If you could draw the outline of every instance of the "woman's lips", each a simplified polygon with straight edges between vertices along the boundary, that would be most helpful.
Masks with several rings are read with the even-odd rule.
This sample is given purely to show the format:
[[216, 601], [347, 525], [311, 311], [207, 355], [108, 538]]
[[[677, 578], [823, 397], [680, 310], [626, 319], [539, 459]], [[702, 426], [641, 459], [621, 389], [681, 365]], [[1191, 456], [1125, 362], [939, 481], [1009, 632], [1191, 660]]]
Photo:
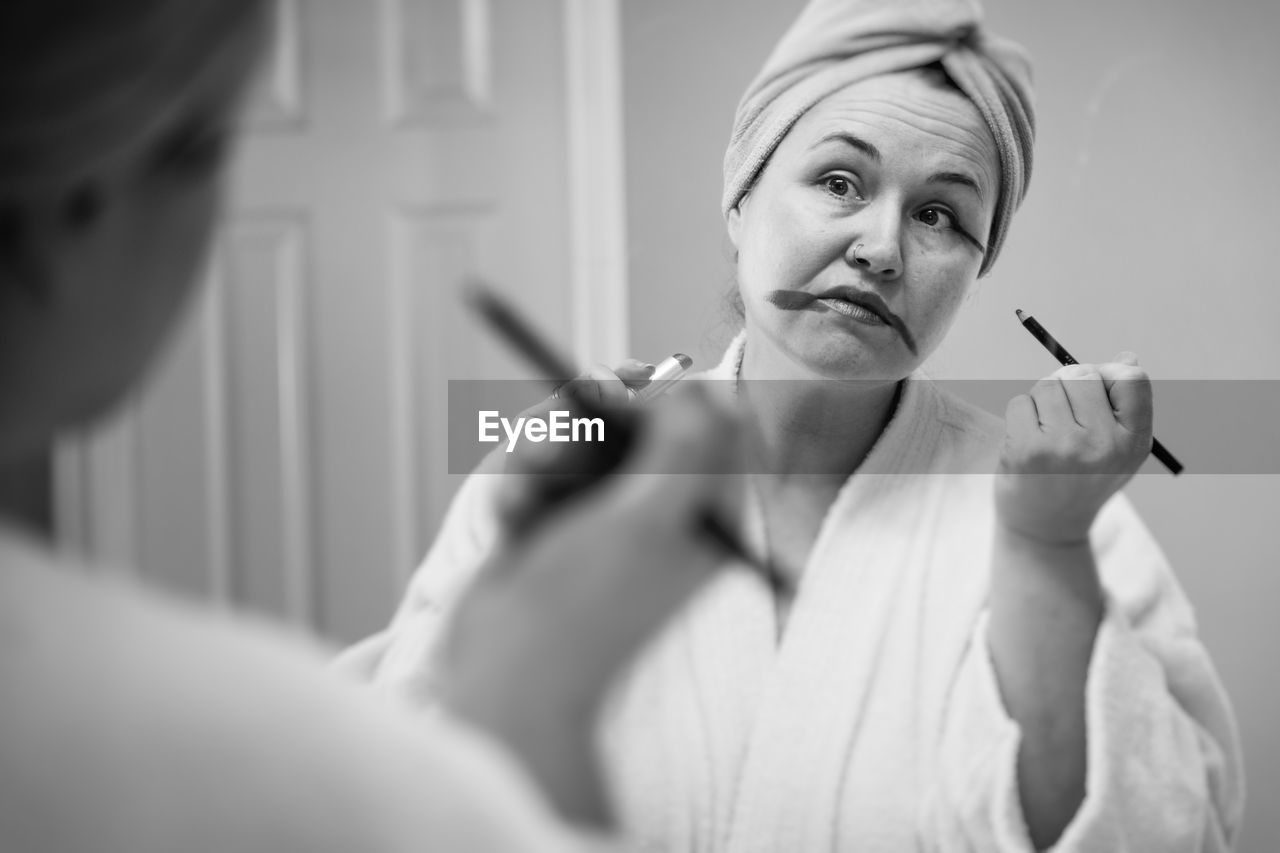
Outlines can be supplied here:
[[815, 301], [827, 306], [838, 313], [872, 325], [889, 325], [879, 314], [863, 306], [837, 298], [820, 298]]
[[914, 338], [902, 320], [892, 312], [877, 294], [867, 291], [860, 291], [852, 287], [842, 286], [818, 294], [795, 290], [775, 290], [766, 295], [766, 300], [782, 310], [803, 310], [816, 302], [828, 309], [864, 323], [889, 325], [896, 331], [912, 354], [917, 354]]

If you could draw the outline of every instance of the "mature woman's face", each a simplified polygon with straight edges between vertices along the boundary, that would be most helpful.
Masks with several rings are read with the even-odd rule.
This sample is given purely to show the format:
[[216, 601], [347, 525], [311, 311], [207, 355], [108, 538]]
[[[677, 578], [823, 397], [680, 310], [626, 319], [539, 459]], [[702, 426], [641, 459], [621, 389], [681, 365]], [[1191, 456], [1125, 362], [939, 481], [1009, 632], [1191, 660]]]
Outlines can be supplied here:
[[752, 347], [767, 346], [790, 357], [815, 375], [830, 378], [903, 378], [919, 365], [944, 337], [979, 270], [999, 191], [999, 162], [995, 142], [973, 103], [930, 73], [913, 71], [864, 80], [833, 94], [805, 114], [779, 145], [757, 182], [729, 217], [729, 233], [738, 251], [738, 277]]

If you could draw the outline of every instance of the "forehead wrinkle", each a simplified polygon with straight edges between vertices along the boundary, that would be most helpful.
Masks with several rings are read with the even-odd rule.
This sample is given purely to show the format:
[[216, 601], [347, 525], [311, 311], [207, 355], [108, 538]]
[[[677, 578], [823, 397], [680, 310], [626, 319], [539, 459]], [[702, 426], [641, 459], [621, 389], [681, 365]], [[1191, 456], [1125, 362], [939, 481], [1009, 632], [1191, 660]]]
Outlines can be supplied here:
[[[837, 120], [853, 121], [862, 126], [875, 128], [875, 120], [888, 120], [916, 133], [925, 133], [959, 145], [969, 150], [978, 160], [989, 150], [994, 154], [994, 140], [990, 139], [990, 132], [974, 108], [973, 115], [963, 110], [963, 116], [942, 117], [901, 101], [872, 100], [856, 104], [831, 105], [829, 110], [846, 113], [829, 116]], [[831, 130], [838, 133], [841, 128], [833, 123]], [[967, 126], [969, 118], [973, 120], [974, 127]], [[949, 133], [960, 133], [960, 138], [952, 137]], [[891, 115], [895, 111], [906, 115]], [[873, 107], [882, 107], [884, 111], [878, 110]]]
[[[943, 148], [920, 139], [915, 146], [930, 154], [944, 154], [934, 159], [930, 180], [942, 176], [968, 173], [969, 169], [957, 168], [947, 160], [954, 155], [965, 165], [976, 167], [978, 172], [975, 181], [980, 188], [991, 185], [997, 179], [998, 169], [994, 142], [985, 123], [966, 99], [962, 103], [970, 109], [961, 109], [959, 102], [945, 103], [940, 99], [930, 104], [915, 105], [908, 99], [892, 99], [859, 93], [857, 101], [840, 103], [829, 100], [823, 102], [801, 119], [802, 125], [807, 118], [817, 125], [813, 133], [819, 140], [843, 134], [863, 139], [885, 134], [884, 121], [892, 122], [912, 138], [925, 134], [949, 143]], [[901, 144], [887, 145], [881, 142], [879, 149], [901, 149]], [[938, 113], [944, 110], [953, 115], [940, 117]], [[979, 191], [977, 195], [985, 201], [987, 193]], [[831, 97], [837, 99], [843, 92]]]
[[880, 162], [882, 157], [878, 148], [871, 143], [847, 131], [839, 130], [824, 135], [811, 145], [808, 150], [812, 151], [824, 145], [834, 142], [841, 142], [848, 146], [860, 151], [876, 162]]

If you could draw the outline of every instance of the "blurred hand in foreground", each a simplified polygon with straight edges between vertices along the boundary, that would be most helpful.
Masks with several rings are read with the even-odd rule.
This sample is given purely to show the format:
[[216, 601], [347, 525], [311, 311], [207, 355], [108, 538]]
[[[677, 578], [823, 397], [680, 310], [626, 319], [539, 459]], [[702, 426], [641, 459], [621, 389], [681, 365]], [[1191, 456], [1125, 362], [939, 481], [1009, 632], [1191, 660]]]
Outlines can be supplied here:
[[[506, 461], [502, 515], [519, 529], [503, 543], [455, 611], [441, 659], [440, 687], [443, 699], [453, 710], [502, 738], [521, 757], [566, 816], [588, 823], [607, 823], [608, 809], [592, 746], [595, 714], [611, 682], [640, 648], [725, 562], [723, 550], [702, 531], [701, 519], [731, 491], [740, 430], [727, 405], [691, 382], [658, 403], [630, 411], [634, 442], [615, 471], [600, 478], [571, 474], [575, 489], [566, 494], [559, 470], [573, 468], [587, 445], [546, 443]], [[555, 502], [546, 504], [547, 483], [554, 484]]]

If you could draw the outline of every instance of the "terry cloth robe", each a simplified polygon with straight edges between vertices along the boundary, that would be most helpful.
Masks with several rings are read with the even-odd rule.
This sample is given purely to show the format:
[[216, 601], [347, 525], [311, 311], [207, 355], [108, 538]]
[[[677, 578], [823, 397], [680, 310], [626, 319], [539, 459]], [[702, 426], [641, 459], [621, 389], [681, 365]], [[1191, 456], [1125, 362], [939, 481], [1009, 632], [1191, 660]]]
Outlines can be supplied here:
[[323, 653], [269, 628], [186, 606], [100, 576], [104, 569], [72, 563], [0, 524], [0, 850], [10, 853], [497, 853], [586, 850], [588, 840], [563, 828], [516, 762], [494, 743], [439, 714], [426, 719], [334, 676]]
[[[770, 593], [756, 575], [739, 569], [724, 572], [652, 643], [614, 690], [599, 733], [606, 769], [620, 813], [646, 849], [682, 851], [1030, 851], [1015, 775], [1020, 730], [1003, 707], [984, 636], [994, 518], [992, 475], [918, 472], [993, 470], [1003, 424], [916, 376], [909, 379], [894, 417], [862, 466], [843, 486], [821, 525], [780, 642]], [[1087, 678], [1087, 796], [1054, 850], [1077, 852], [1215, 853], [1229, 849], [1240, 823], [1243, 799], [1242, 763], [1232, 711], [1197, 632], [1192, 612], [1160, 550], [1126, 499], [1117, 496], [1105, 506], [1090, 535], [1107, 599]], [[464, 485], [390, 628], [351, 650], [342, 664], [387, 689], [429, 694], [433, 644], [449, 611], [493, 541], [495, 475], [474, 476]], [[734, 378], [742, 346], [741, 336], [712, 377]]]

